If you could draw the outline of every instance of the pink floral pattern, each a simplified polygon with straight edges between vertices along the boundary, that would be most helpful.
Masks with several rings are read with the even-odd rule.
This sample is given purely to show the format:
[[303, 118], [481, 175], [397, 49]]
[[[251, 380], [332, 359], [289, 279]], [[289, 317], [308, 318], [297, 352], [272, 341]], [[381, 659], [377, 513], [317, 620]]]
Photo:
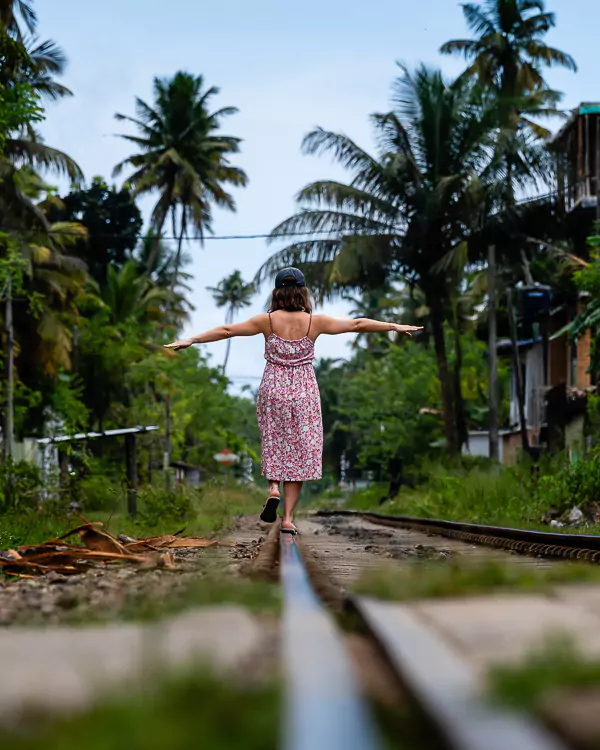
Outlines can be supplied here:
[[270, 481], [305, 481], [321, 479], [322, 472], [323, 433], [320, 396], [313, 365], [314, 355], [314, 342], [307, 336], [299, 340], [286, 340], [272, 333], [266, 341], [265, 358], [267, 362], [258, 393], [257, 404], [257, 413], [262, 445], [262, 474]]

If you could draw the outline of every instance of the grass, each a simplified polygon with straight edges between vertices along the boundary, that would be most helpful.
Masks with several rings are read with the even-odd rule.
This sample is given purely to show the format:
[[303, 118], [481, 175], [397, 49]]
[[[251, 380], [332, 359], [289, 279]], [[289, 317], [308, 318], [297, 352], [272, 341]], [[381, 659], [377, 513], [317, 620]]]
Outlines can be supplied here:
[[163, 680], [143, 691], [120, 693], [83, 714], [57, 720], [41, 716], [29, 717], [26, 730], [12, 731], [0, 730], [0, 746], [17, 750], [82, 750], [188, 750], [192, 747], [220, 750], [242, 747], [246, 750], [275, 750], [278, 744], [280, 697], [278, 685], [268, 685], [245, 689], [224, 683], [204, 673], [191, 673], [186, 676]]
[[401, 601], [423, 598], [456, 597], [472, 595], [488, 595], [498, 591], [549, 592], [555, 586], [560, 584], [588, 582], [600, 582], [600, 568], [587, 564], [566, 562], [542, 568], [527, 564], [507, 563], [479, 559], [475, 562], [457, 562], [445, 560], [435, 560], [424, 562], [408, 562], [393, 568], [368, 571], [355, 582], [353, 589], [355, 593], [393, 601]]
[[436, 518], [493, 525], [539, 527], [541, 519], [547, 510], [546, 501], [536, 493], [535, 481], [518, 469], [505, 468], [498, 470], [478, 468], [470, 469], [450, 469], [434, 465], [430, 469], [427, 481], [415, 488], [402, 487], [398, 496], [393, 500], [380, 505], [380, 500], [387, 492], [387, 486], [377, 485], [350, 497], [347, 507], [358, 510], [371, 510], [389, 514]]
[[573, 644], [569, 638], [556, 636], [545, 641], [540, 648], [531, 653], [525, 662], [517, 666], [498, 666], [493, 668], [489, 675], [489, 684], [493, 695], [505, 703], [516, 708], [537, 711], [541, 709], [546, 698], [556, 695], [563, 691], [593, 689], [600, 688], [600, 661], [585, 659]]
[[[548, 460], [540, 466], [540, 474], [536, 476], [526, 464], [510, 467], [493, 467], [470, 462], [462, 466], [439, 464], [430, 464], [418, 479], [419, 483], [414, 487], [403, 486], [395, 500], [381, 502], [388, 492], [387, 485], [377, 484], [349, 496], [344, 506], [351, 509], [389, 514], [443, 519], [487, 525], [510, 526], [519, 528], [550, 531], [558, 533], [594, 533], [600, 530], [594, 523], [577, 526], [550, 527], [543, 520], [551, 508], [560, 508], [562, 513], [567, 513], [575, 505], [580, 506], [592, 517], [595, 511], [595, 504], [589, 497], [596, 497], [596, 485], [585, 477], [586, 460], [569, 466], [561, 456]], [[338, 506], [322, 498], [319, 507], [335, 510]], [[594, 458], [595, 465], [600, 461]]]
[[[185, 525], [188, 536], [216, 536], [229, 527], [235, 515], [257, 513], [261, 506], [263, 495], [258, 488], [250, 487], [206, 485], [200, 493], [189, 493], [189, 505], [186, 519], [171, 513], [173, 507], [165, 505], [165, 511], [161, 514], [160, 495], [153, 503], [151, 519], [145, 516], [145, 498], [140, 499], [140, 519], [134, 522], [126, 513], [123, 498], [114, 510], [81, 511], [90, 520], [104, 522], [112, 534], [122, 533], [139, 538], [172, 533]], [[0, 515], [0, 550], [24, 544], [35, 544], [57, 537], [82, 522], [79, 517], [70, 512], [58, 509], [55, 504]]]

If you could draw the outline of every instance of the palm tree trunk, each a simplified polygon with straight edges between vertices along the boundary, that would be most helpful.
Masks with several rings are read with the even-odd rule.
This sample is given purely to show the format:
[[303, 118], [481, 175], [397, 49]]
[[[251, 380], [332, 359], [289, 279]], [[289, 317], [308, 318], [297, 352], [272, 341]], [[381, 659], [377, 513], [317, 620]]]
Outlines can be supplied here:
[[462, 346], [460, 334], [458, 327], [458, 322], [455, 317], [454, 329], [455, 345], [455, 363], [453, 375], [454, 387], [454, 402], [455, 410], [456, 430], [458, 441], [458, 449], [461, 450], [464, 445], [468, 447], [469, 443], [469, 437], [464, 400], [462, 392], [461, 378], [462, 366]]
[[151, 251], [147, 261], [147, 266], [146, 270], [149, 275], [152, 271], [157, 260], [164, 224], [167, 218], [165, 213], [161, 218], [159, 223], [155, 227], [156, 231], [156, 235], [153, 242]]
[[449, 451], [452, 456], [457, 455], [458, 448], [454, 423], [452, 385], [448, 365], [444, 334], [444, 312], [439, 298], [434, 300], [428, 299], [428, 305], [431, 311], [431, 322], [441, 390], [443, 409], [444, 429]]
[[171, 286], [171, 296], [173, 297], [175, 288], [177, 281], [179, 269], [182, 247], [183, 238], [185, 233], [186, 225], [185, 219], [182, 214], [180, 233], [179, 232], [178, 245], [177, 252], [175, 262], [175, 266]]
[[[231, 338], [228, 338], [227, 342], [226, 349], [225, 357], [223, 365], [223, 374], [225, 374], [227, 366], [230, 353], [231, 343]], [[226, 319], [226, 324], [229, 324], [233, 322], [233, 309], [230, 309], [227, 314]]]

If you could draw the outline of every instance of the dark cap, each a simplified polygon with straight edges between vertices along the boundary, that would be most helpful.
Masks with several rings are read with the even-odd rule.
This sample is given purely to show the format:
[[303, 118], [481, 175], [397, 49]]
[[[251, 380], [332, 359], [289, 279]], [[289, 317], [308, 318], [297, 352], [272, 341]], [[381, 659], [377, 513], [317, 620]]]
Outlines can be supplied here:
[[302, 287], [306, 286], [305, 276], [298, 268], [289, 267], [281, 270], [277, 275], [275, 279], [275, 288], [278, 288], [292, 286]]

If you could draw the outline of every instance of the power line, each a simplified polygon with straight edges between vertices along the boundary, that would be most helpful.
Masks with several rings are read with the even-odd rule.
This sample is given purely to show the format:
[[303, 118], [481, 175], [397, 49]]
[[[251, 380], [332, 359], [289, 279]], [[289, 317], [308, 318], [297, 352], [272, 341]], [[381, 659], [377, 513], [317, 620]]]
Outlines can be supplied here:
[[[290, 237], [309, 237], [313, 235], [331, 235], [336, 233], [330, 230], [310, 230], [303, 232], [291, 232], [279, 235], [268, 234], [214, 235], [203, 236], [199, 235], [188, 236], [183, 238], [186, 242], [197, 241], [210, 241], [247, 240], [264, 239], [284, 239]], [[47, 234], [67, 237], [72, 236], [85, 239], [87, 238], [78, 231], [62, 230], [51, 230]], [[30, 229], [4, 228], [0, 227], [0, 232], [27, 234], [38, 234], [40, 230]], [[118, 239], [131, 236], [126, 233], [103, 233], [93, 232], [93, 237]], [[157, 239], [156, 235], [152, 234], [135, 235], [136, 240]], [[178, 241], [179, 237], [175, 235], [162, 235], [159, 241]], [[389, 236], [374, 233], [367, 236]]]
[[[318, 230], [310, 230], [299, 232], [287, 232], [280, 234], [266, 233], [231, 235], [198, 235], [184, 236], [185, 242], [190, 242], [246, 240], [269, 239], [273, 240], [284, 239], [291, 237], [305, 237], [309, 239], [314, 236], [329, 235], [334, 240], [342, 239], [339, 235], [361, 234], [362, 236], [373, 237], [384, 236], [389, 237], [402, 234], [390, 227], [390, 232], [378, 232], [362, 231], [358, 228], [354, 231], [350, 228], [335, 230], [324, 229]], [[555, 197], [555, 193], [547, 193], [536, 196], [522, 198], [517, 201], [517, 205], [527, 205], [533, 203], [546, 201], [551, 198]], [[0, 227], [0, 232], [27, 234], [39, 234], [39, 229], [25, 228], [21, 229], [13, 227], [9, 228]], [[51, 229], [46, 233], [66, 237], [73, 236], [86, 239], [80, 231], [66, 230], [55, 230]], [[132, 236], [127, 233], [105, 233], [93, 232], [93, 237], [118, 239]], [[158, 239], [156, 234], [142, 234], [134, 236], [136, 240]], [[176, 235], [160, 235], [160, 241], [179, 241], [180, 237]]]

